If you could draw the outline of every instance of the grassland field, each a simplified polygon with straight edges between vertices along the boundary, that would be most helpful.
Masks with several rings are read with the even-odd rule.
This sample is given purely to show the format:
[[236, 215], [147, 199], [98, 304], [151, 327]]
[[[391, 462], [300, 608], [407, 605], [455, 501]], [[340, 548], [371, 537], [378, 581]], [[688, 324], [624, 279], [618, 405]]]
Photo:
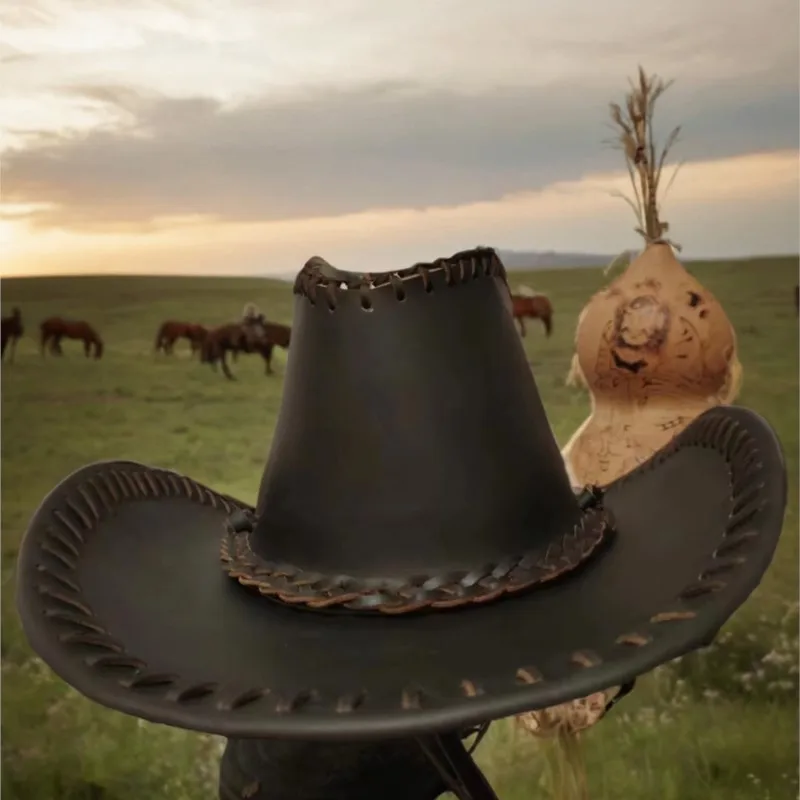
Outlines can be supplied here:
[[[14, 605], [14, 563], [21, 536], [34, 509], [48, 491], [69, 472], [93, 460], [123, 458], [181, 470], [220, 491], [253, 501], [280, 403], [286, 354], [277, 350], [274, 376], [266, 377], [259, 357], [243, 357], [232, 367], [239, 380], [231, 382], [188, 357], [188, 345], [180, 342], [173, 357], [153, 354], [154, 335], [161, 320], [178, 317], [216, 325], [237, 317], [246, 301], [255, 301], [271, 319], [291, 323], [293, 302], [289, 283], [257, 279], [124, 277], [5, 279], [0, 287], [4, 315], [16, 304], [21, 308], [26, 331], [13, 364], [2, 365], [2, 789], [4, 800], [203, 800], [214, 798], [220, 740], [138, 721], [94, 705], [60, 682], [33, 656], [21, 632]], [[760, 588], [726, 626], [714, 646], [660, 668], [638, 682], [636, 690], [582, 739], [592, 800], [794, 800], [798, 794], [798, 323], [791, 295], [799, 273], [797, 257], [689, 264], [690, 271], [720, 299], [737, 331], [745, 381], [738, 402], [762, 413], [777, 429], [785, 451], [789, 475], [789, 504], [779, 550]], [[565, 385], [577, 315], [590, 295], [607, 281], [600, 269], [512, 273], [512, 283], [525, 283], [550, 295], [555, 308], [554, 335], [547, 340], [537, 322], [531, 323], [524, 344], [556, 436], [562, 445], [589, 412], [588, 395]], [[535, 740], [508, 720], [493, 725], [477, 756], [503, 800], [551, 799], [558, 758], [552, 742]], [[86, 360], [78, 343], [64, 341], [64, 358], [40, 357], [36, 340], [40, 320], [56, 313], [93, 322], [107, 343], [102, 361]]]

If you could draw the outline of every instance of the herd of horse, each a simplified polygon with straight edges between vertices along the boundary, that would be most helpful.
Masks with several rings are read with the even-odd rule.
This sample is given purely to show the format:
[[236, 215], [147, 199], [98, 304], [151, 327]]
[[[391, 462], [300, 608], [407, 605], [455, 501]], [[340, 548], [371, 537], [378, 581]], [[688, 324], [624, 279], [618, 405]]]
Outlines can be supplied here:
[[[103, 341], [93, 327], [85, 321], [73, 321], [58, 317], [49, 317], [40, 324], [40, 348], [43, 356], [48, 349], [52, 355], [63, 356], [61, 344], [62, 339], [82, 340], [85, 357], [101, 358], [104, 348]], [[1, 342], [0, 355], [3, 359], [8, 348], [10, 356], [9, 360], [13, 361], [17, 343], [22, 338], [24, 331], [21, 312], [18, 307], [14, 307], [11, 314], [2, 318], [1, 327]]]
[[[247, 304], [241, 320], [216, 327], [208, 327], [194, 323], [169, 320], [159, 326], [156, 336], [154, 350], [169, 355], [173, 354], [175, 344], [180, 338], [189, 341], [192, 356], [199, 354], [200, 362], [210, 364], [215, 370], [219, 364], [226, 378], [233, 380], [227, 358], [229, 353], [235, 361], [240, 353], [261, 355], [265, 363], [265, 374], [272, 374], [272, 357], [275, 346], [288, 349], [291, 335], [291, 327], [269, 321], [251, 304]], [[39, 342], [41, 355], [63, 356], [61, 343], [64, 339], [81, 341], [86, 358], [101, 359], [104, 351], [104, 343], [96, 329], [85, 320], [70, 320], [60, 317], [49, 317], [39, 324]], [[11, 314], [2, 318], [2, 359], [9, 350], [9, 361], [13, 361], [17, 344], [24, 334], [22, 315], [19, 307], [13, 307]]]
[[[248, 302], [240, 320], [215, 327], [209, 327], [198, 323], [175, 320], [167, 320], [160, 325], [155, 338], [154, 352], [173, 355], [175, 345], [180, 339], [189, 343], [191, 357], [199, 356], [200, 361], [211, 365], [216, 371], [218, 364], [226, 378], [233, 380], [227, 358], [229, 353], [235, 362], [240, 354], [258, 354], [264, 359], [266, 375], [272, 374], [272, 359], [274, 348], [279, 347], [288, 350], [291, 337], [291, 327], [270, 321], [252, 304]], [[70, 320], [57, 316], [45, 319], [40, 325], [39, 345], [43, 357], [47, 352], [55, 356], [63, 356], [61, 343], [63, 339], [82, 341], [85, 356], [100, 360], [104, 351], [104, 343], [96, 329], [84, 320]], [[551, 336], [553, 325], [553, 307], [548, 297], [522, 286], [511, 298], [512, 313], [522, 337], [526, 336], [525, 319], [540, 319], [547, 337]], [[11, 314], [2, 318], [2, 356], [4, 360], [7, 347], [13, 362], [16, 346], [24, 331], [20, 308], [14, 307]]]
[[201, 362], [210, 364], [215, 370], [219, 363], [226, 378], [233, 379], [227, 360], [228, 353], [235, 362], [240, 353], [260, 355], [264, 359], [266, 375], [272, 374], [272, 357], [275, 346], [288, 350], [291, 337], [291, 328], [283, 324], [267, 321], [262, 313], [246, 308], [241, 321], [230, 323], [212, 329], [198, 323], [170, 320], [163, 322], [157, 330], [154, 350], [170, 356], [178, 339], [184, 339], [189, 343], [191, 356], [199, 355]]

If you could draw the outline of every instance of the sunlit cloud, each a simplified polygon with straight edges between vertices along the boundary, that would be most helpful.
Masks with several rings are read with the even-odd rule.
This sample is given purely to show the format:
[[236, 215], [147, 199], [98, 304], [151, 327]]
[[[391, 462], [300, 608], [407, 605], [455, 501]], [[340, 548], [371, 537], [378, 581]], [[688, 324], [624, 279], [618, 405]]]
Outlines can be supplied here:
[[[538, 192], [514, 194], [500, 201], [413, 210], [373, 211], [335, 217], [263, 223], [221, 223], [201, 217], [163, 218], [149, 233], [113, 232], [97, 235], [55, 230], [30, 233], [22, 222], [4, 222], [14, 226], [14, 235], [7, 243], [2, 275], [109, 272], [140, 274], [166, 273], [274, 274], [294, 271], [313, 253], [321, 253], [347, 267], [357, 269], [388, 269], [479, 244], [516, 247], [547, 241], [547, 248], [575, 250], [576, 230], [588, 231], [600, 252], [614, 253], [638, 245], [631, 212], [613, 193], [629, 191], [627, 174], [615, 173], [587, 175], [583, 180], [553, 184]], [[759, 238], [757, 224], [749, 241], [757, 247], [753, 252], [781, 252], [781, 241], [792, 251], [791, 242], [796, 235], [800, 181], [797, 150], [685, 165], [663, 209], [677, 238], [694, 257], [713, 255], [703, 251], [703, 232], [710, 222], [719, 225], [722, 217], [735, 227], [763, 219], [766, 233]], [[719, 253], [732, 255], [722, 236], [715, 244]]]
[[314, 251], [353, 268], [389, 268], [480, 243], [512, 248], [612, 253], [635, 245], [629, 209], [609, 192], [627, 189], [619, 155], [601, 146], [609, 99], [619, 99], [638, 63], [676, 81], [659, 110], [659, 125], [684, 124], [683, 141], [674, 156], [688, 160], [666, 201], [665, 214], [688, 253], [712, 256], [797, 250], [799, 11], [796, 1], [674, 0], [666, 21], [661, 7], [620, 0], [497, 1], [447, 0], [380, 4], [366, 0], [273, 0], [265, 4], [250, 0], [28, 0], [0, 6], [0, 166], [2, 274], [101, 272], [219, 272], [263, 274], [293, 270]]
[[[41, 227], [65, 227], [97, 231], [124, 224], [148, 228], [158, 217], [201, 214], [229, 221], [269, 221], [340, 216], [368, 210], [461, 206], [577, 180], [588, 174], [618, 168], [622, 157], [602, 143], [610, 89], [600, 94], [563, 84], [541, 88], [503, 88], [478, 96], [409, 84], [377, 84], [356, 89], [327, 91], [318, 88], [292, 100], [259, 99], [228, 107], [206, 97], [174, 99], [124, 86], [96, 85], [70, 87], [69, 93], [116, 110], [117, 122], [81, 135], [63, 134], [5, 152], [4, 195], [9, 203], [53, 203], [52, 208], [31, 220]], [[682, 113], [691, 120], [692, 131], [675, 151], [680, 157], [697, 162], [797, 146], [797, 90], [728, 87], [678, 96]], [[675, 107], [664, 104], [664, 113], [675, 115]], [[771, 127], [762, 123], [771, 114]]]

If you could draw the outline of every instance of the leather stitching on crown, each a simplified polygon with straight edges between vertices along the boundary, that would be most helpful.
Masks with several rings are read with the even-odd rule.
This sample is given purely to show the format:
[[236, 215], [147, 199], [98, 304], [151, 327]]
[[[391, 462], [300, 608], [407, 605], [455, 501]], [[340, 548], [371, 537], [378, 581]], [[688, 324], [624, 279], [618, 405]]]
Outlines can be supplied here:
[[[446, 279], [446, 286], [451, 287], [479, 277], [499, 277], [507, 286], [507, 278], [505, 268], [494, 250], [490, 248], [478, 248], [428, 263], [419, 263], [409, 268], [381, 273], [353, 273], [336, 270], [318, 257], [311, 258], [297, 275], [293, 288], [295, 294], [306, 297], [313, 306], [317, 304], [319, 289], [324, 290], [329, 310], [334, 311], [337, 307], [339, 294], [343, 291], [357, 291], [361, 296], [361, 307], [366, 311], [372, 310], [372, 302], [369, 296], [372, 291], [388, 287], [393, 291], [397, 300], [401, 302], [407, 298], [403, 282], [414, 279], [421, 279], [426, 292], [433, 291], [433, 285], [430, 278], [430, 272], [444, 272]], [[326, 274], [323, 265], [329, 267], [333, 274]]]

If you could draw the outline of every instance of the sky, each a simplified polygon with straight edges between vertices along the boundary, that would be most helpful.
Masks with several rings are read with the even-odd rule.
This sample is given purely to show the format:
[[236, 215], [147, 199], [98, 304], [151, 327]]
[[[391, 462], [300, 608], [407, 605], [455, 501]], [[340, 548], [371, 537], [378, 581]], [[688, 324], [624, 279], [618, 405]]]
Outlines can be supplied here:
[[632, 212], [614, 192], [629, 190], [622, 155], [609, 145], [608, 103], [621, 100], [639, 65], [675, 83], [661, 99], [655, 121], [661, 138], [681, 124], [673, 162], [683, 164], [662, 205], [673, 238], [691, 259], [799, 251], [800, 8], [796, 0], [672, 0], [668, 6], [623, 0], [380, 0], [24, 0], [0, 0], [0, 275], [111, 273], [262, 275], [295, 272], [315, 253], [346, 270], [395, 269], [476, 246], [612, 254], [640, 246]]

